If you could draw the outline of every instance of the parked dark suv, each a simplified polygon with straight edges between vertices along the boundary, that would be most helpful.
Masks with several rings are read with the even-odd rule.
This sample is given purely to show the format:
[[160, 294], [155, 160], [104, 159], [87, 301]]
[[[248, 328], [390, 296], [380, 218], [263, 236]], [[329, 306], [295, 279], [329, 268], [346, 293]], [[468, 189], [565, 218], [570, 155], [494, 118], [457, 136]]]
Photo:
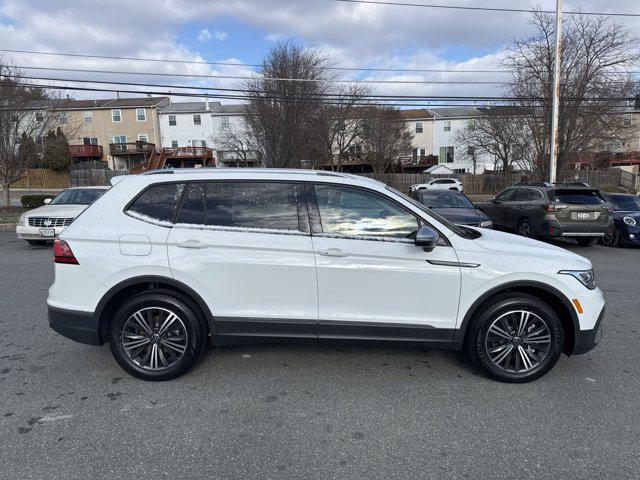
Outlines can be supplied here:
[[597, 189], [581, 184], [557, 184], [553, 186], [542, 183], [525, 184], [515, 185], [503, 191], [490, 201], [481, 203], [478, 208], [487, 214], [494, 223], [494, 227], [512, 230], [525, 237], [565, 237], [574, 238], [580, 245], [587, 246], [593, 245], [613, 229], [613, 221], [609, 206]]

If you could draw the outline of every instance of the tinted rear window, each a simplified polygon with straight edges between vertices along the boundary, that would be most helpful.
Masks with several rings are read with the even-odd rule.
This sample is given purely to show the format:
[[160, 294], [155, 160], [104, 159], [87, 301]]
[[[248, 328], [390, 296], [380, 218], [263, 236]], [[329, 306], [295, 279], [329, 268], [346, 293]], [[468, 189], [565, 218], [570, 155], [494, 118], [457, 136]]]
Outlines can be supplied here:
[[142, 216], [151, 219], [166, 222], [172, 222], [176, 212], [185, 185], [181, 183], [166, 183], [152, 186], [143, 192], [131, 205], [127, 211], [134, 216]]
[[244, 183], [240, 182], [220, 183], [213, 182], [206, 185], [206, 224], [216, 226], [300, 231], [298, 208], [299, 185], [290, 183], [272, 183], [264, 182]]
[[554, 193], [554, 200], [558, 203], [562, 203], [584, 205], [597, 205], [603, 203], [604, 201], [597, 191], [565, 190], [559, 190]]

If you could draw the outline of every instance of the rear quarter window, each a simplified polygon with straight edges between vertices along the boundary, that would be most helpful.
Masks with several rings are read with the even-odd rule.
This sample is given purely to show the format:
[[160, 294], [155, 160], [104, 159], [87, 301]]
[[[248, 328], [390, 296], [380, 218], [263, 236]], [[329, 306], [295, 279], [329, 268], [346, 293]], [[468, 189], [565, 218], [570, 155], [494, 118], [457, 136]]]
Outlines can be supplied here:
[[151, 186], [145, 190], [134, 200], [126, 211], [132, 217], [148, 221], [173, 222], [174, 217], [176, 212], [185, 187], [185, 183], [166, 183]]

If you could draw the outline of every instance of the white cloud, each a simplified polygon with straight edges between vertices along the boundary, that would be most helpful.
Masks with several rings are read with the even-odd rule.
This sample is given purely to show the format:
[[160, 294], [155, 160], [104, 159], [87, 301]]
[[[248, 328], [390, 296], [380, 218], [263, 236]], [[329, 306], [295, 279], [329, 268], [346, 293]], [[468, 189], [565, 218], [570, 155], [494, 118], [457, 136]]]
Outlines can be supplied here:
[[215, 30], [212, 33], [209, 29], [205, 28], [200, 31], [197, 37], [198, 41], [205, 42], [211, 40], [212, 38], [219, 41], [223, 41], [229, 36], [226, 32]]

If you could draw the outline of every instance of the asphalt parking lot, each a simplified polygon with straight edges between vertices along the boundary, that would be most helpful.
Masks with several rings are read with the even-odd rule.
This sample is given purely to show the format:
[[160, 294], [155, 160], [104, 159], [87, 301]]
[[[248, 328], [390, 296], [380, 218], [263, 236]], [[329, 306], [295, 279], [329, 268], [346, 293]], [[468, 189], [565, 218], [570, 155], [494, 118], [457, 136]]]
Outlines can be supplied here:
[[50, 248], [34, 248], [16, 239], [13, 232], [0, 232], [0, 475], [1, 479], [88, 478], [347, 479], [430, 478], [465, 479], [488, 478], [636, 479], [640, 468], [640, 383], [638, 330], [640, 249], [570, 248], [590, 258], [608, 302], [604, 343], [587, 355], [562, 359], [551, 373], [536, 382], [523, 385], [500, 384], [483, 377], [456, 353], [417, 348], [308, 346], [265, 346], [227, 347], [209, 352], [198, 367], [183, 378], [167, 383], [144, 383], [125, 374], [113, 360], [108, 347], [84, 346], [65, 339], [48, 328], [45, 299], [54, 275]]

